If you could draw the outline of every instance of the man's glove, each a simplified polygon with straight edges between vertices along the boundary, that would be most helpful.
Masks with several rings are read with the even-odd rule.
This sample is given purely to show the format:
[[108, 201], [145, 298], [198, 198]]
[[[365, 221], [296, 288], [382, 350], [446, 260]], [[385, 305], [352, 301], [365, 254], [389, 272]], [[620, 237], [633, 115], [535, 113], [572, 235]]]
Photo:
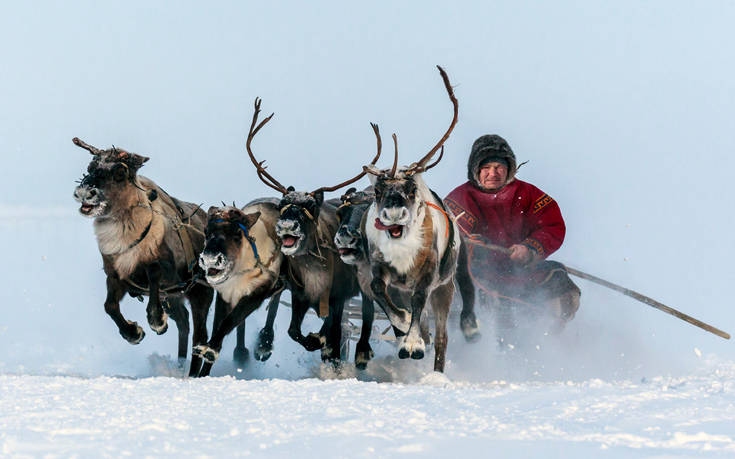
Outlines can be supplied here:
[[532, 249], [525, 245], [519, 244], [514, 244], [509, 248], [510, 252], [509, 256], [512, 261], [521, 265], [528, 265], [535, 261], [537, 257], [536, 251]]

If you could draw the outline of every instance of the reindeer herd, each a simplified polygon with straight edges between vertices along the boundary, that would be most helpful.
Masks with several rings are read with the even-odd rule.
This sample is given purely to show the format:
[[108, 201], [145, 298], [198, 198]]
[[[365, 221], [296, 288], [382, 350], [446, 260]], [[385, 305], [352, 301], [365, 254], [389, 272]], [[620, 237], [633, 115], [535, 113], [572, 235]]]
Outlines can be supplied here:
[[[251, 151], [253, 138], [274, 115], [259, 121], [261, 101], [257, 98], [245, 148], [260, 180], [281, 194], [280, 198], [259, 198], [240, 208], [234, 206], [212, 207], [206, 213], [194, 204], [178, 200], [137, 172], [149, 158], [117, 148], [100, 150], [74, 137], [73, 142], [94, 156], [74, 193], [81, 214], [94, 219], [94, 228], [106, 275], [107, 295], [104, 306], [124, 339], [135, 345], [146, 336], [141, 326], [124, 318], [118, 305], [124, 296], [148, 297], [146, 313], [150, 329], [159, 334], [166, 332], [169, 315], [179, 330], [178, 355], [181, 362], [187, 360], [189, 317], [184, 300], [190, 304], [194, 334], [189, 376], [207, 376], [219, 356], [224, 338], [237, 328], [236, 361], [245, 361], [248, 352], [244, 345], [244, 320], [269, 298], [267, 323], [259, 333], [253, 356], [260, 361], [271, 357], [274, 336], [273, 325], [282, 291], [290, 291], [292, 308], [288, 335], [309, 351], [319, 350], [324, 361], [340, 360], [344, 304], [359, 293], [362, 297], [362, 328], [355, 354], [355, 366], [364, 370], [373, 356], [369, 341], [376, 302], [386, 314], [396, 335], [399, 358], [423, 359], [430, 336], [430, 315], [426, 305], [430, 301], [434, 325], [434, 371], [444, 371], [447, 342], [447, 321], [456, 283], [463, 299], [459, 325], [468, 342], [480, 336], [474, 312], [474, 287], [468, 272], [466, 247], [452, 214], [423, 180], [423, 173], [437, 165], [443, 155], [443, 146], [457, 122], [458, 105], [445, 70], [438, 68], [453, 106], [453, 118], [447, 131], [427, 154], [409, 166], [399, 167], [397, 138], [394, 133], [394, 160], [391, 169], [376, 168], [383, 144], [377, 124], [372, 125], [377, 141], [377, 154], [357, 175], [337, 185], [308, 192], [281, 185]], [[369, 174], [372, 186], [362, 192], [351, 187], [340, 199], [324, 200], [324, 194], [345, 187]], [[303, 335], [301, 323], [311, 307], [324, 319], [320, 331]], [[212, 334], [209, 338], [206, 324], [209, 308], [216, 294]], [[438, 151], [438, 160], [428, 164]]]

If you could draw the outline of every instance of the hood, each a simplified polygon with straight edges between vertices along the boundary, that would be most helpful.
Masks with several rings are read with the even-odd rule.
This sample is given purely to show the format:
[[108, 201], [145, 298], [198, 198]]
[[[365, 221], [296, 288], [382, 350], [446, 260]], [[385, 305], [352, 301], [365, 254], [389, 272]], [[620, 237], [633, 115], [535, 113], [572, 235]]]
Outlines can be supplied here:
[[507, 142], [501, 137], [497, 135], [485, 135], [480, 137], [473, 143], [470, 156], [468, 162], [468, 180], [476, 187], [482, 190], [486, 189], [479, 184], [479, 173], [480, 165], [487, 159], [491, 157], [499, 157], [505, 159], [508, 163], [508, 176], [503, 187], [514, 180], [517, 170], [517, 164], [515, 155]]

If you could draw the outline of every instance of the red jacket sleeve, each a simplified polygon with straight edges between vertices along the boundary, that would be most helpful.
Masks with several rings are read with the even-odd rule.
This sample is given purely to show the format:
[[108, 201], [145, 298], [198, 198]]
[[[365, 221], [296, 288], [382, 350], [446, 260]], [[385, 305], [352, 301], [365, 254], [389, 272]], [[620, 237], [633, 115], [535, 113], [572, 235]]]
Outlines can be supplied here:
[[566, 227], [558, 204], [551, 197], [534, 187], [533, 203], [527, 214], [528, 236], [522, 243], [532, 248], [544, 259], [560, 248], [563, 242], [566, 231]]
[[455, 217], [458, 217], [456, 221], [466, 235], [476, 233], [478, 222], [478, 211], [468, 198], [466, 191], [466, 184], [454, 189], [443, 201]]

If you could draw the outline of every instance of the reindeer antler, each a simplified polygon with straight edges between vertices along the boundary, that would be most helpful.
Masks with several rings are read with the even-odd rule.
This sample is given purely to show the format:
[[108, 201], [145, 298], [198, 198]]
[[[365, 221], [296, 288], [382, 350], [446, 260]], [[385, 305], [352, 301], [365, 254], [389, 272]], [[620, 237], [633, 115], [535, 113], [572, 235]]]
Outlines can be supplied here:
[[89, 151], [92, 155], [99, 156], [102, 154], [102, 151], [97, 148], [90, 145], [81, 140], [77, 137], [74, 137], [72, 140], [74, 144]]
[[443, 156], [444, 152], [444, 146], [442, 145], [440, 152], [440, 154], [436, 161], [429, 165], [424, 168], [423, 171], [424, 172], [432, 168], [438, 164], [441, 160]]
[[328, 191], [326, 192], [334, 191], [338, 189], [353, 183], [361, 178], [367, 173], [369, 172], [370, 166], [374, 166], [379, 158], [381, 154], [382, 146], [382, 140], [379, 131], [378, 125], [374, 123], [370, 123], [372, 127], [376, 137], [377, 147], [377, 152], [375, 156], [371, 162], [368, 166], [363, 166], [363, 171], [353, 178], [332, 187], [323, 187], [319, 188], [311, 193], [312, 195], [319, 192]]
[[[426, 164], [440, 147], [442, 147], [444, 143], [448, 138], [456, 125], [458, 117], [458, 103], [454, 93], [447, 74], [443, 68], [437, 65], [439, 71], [443, 80], [444, 84], [454, 108], [454, 112], [452, 121], [448, 129], [444, 135], [439, 141], [424, 157], [409, 168], [405, 173], [412, 174], [420, 173], [427, 170]], [[430, 166], [433, 167], [438, 163], [438, 160]]]
[[394, 162], [389, 174], [390, 177], [395, 177], [396, 169], [397, 171], [398, 159], [398, 148], [397, 137], [395, 133], [394, 134], [393, 132], [392, 137], [394, 144]]
[[256, 97], [254, 104], [254, 112], [246, 143], [246, 149], [250, 158], [257, 170], [258, 177], [268, 186], [283, 194], [287, 193], [286, 188], [282, 185], [273, 177], [265, 171], [266, 167], [263, 165], [265, 161], [258, 162], [251, 150], [251, 141], [258, 132], [274, 115], [274, 112], [259, 123], [258, 122], [258, 117], [260, 112], [260, 108], [262, 100], [260, 98]]

